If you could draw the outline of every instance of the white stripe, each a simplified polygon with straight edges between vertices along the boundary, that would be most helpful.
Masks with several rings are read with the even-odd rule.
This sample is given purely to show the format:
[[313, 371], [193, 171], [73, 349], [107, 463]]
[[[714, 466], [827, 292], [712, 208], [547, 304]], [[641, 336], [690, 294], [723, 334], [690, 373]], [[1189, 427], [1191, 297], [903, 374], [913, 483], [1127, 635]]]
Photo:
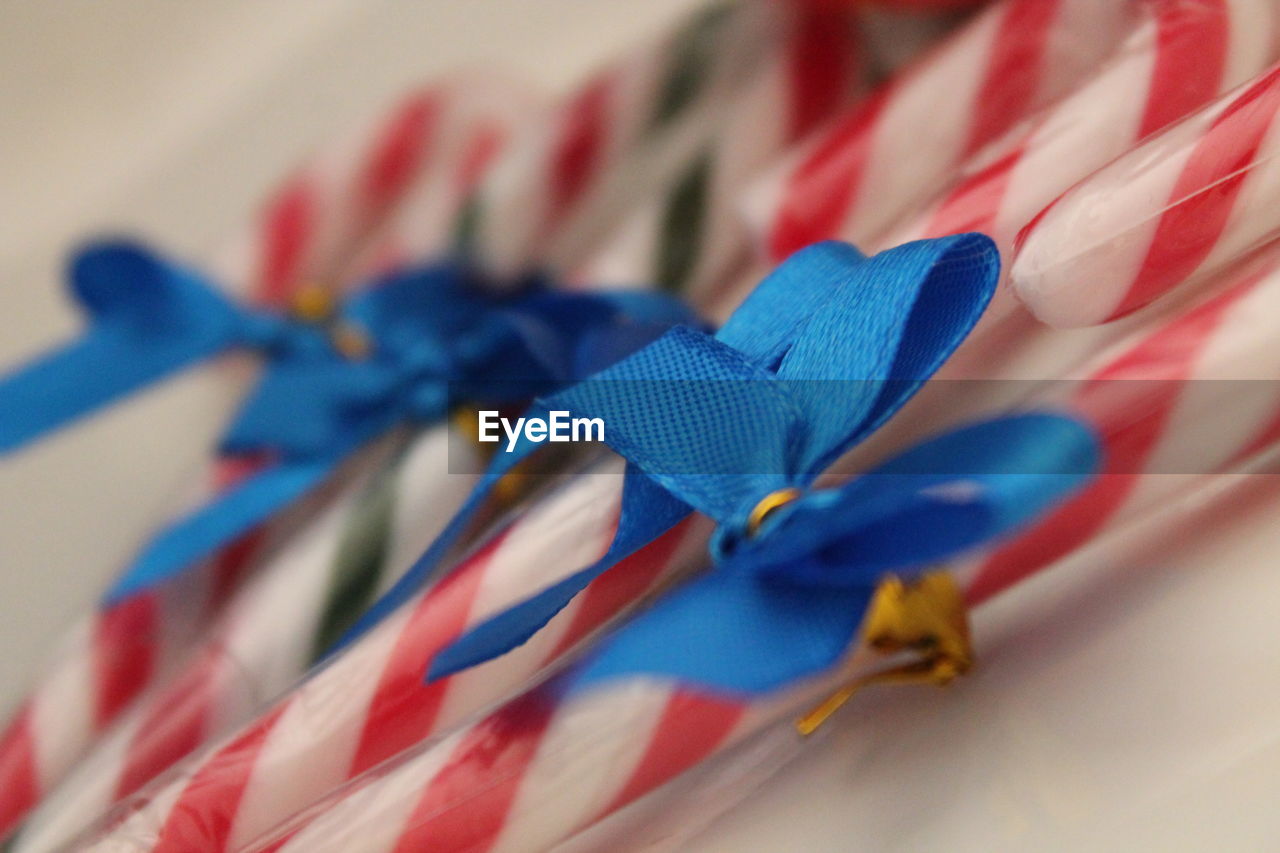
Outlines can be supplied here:
[[55, 656], [51, 668], [32, 699], [30, 726], [40, 790], [49, 791], [80, 756], [95, 734], [94, 717], [97, 700], [97, 673], [94, 665], [93, 628], [99, 618], [96, 614], [79, 623]]
[[1275, 42], [1280, 15], [1280, 10], [1273, 0], [1224, 0], [1223, 5], [1229, 18], [1228, 33], [1229, 38], [1225, 72], [1220, 91], [1225, 91], [1248, 80], [1277, 58], [1277, 48]]
[[324, 669], [314, 674], [289, 697], [288, 704], [263, 743], [235, 818], [229, 846], [232, 850], [257, 836], [282, 818], [317, 800], [328, 791], [345, 781], [364, 728], [370, 702], [378, 687], [385, 663], [409, 618], [411, 606], [395, 612]]
[[397, 847], [425, 787], [424, 782], [433, 778], [453, 754], [458, 744], [466, 734], [465, 729], [427, 748], [389, 769], [362, 779], [360, 784], [331, 803], [322, 804], [306, 818], [304, 828], [282, 848], [281, 853], [316, 853], [354, 851], [365, 853], [389, 853]]
[[492, 853], [522, 853], [549, 848], [598, 816], [619, 794], [646, 753], [673, 693], [667, 683], [641, 678], [631, 678], [575, 696], [557, 708], [551, 724], [541, 739], [535, 758], [524, 773], [502, 831], [492, 848]]
[[[620, 460], [609, 460], [606, 469], [577, 479], [546, 500], [538, 502], [519, 519], [498, 548], [489, 557], [467, 621], [471, 627], [594, 562], [605, 551], [612, 537], [622, 481]], [[557, 617], [529, 643], [485, 664], [451, 678], [438, 716], [442, 724], [458, 720], [510, 692], [537, 671], [549, 650], [562, 638], [575, 607]]]
[[25, 821], [11, 853], [35, 853], [57, 849], [69, 839], [85, 829], [89, 822], [102, 813], [112, 804], [127, 758], [129, 748], [144, 716], [136, 709], [111, 729], [94, 747], [93, 751], [76, 765], [74, 769]]
[[[855, 244], [865, 245], [880, 235], [898, 214], [920, 202], [959, 161], [971, 126], [974, 103], [986, 74], [992, 45], [999, 29], [1001, 7], [994, 7], [980, 17], [927, 66], [928, 72], [903, 77], [876, 121], [861, 182], [841, 232]], [[903, 156], [905, 151], [911, 151], [910, 159]]]

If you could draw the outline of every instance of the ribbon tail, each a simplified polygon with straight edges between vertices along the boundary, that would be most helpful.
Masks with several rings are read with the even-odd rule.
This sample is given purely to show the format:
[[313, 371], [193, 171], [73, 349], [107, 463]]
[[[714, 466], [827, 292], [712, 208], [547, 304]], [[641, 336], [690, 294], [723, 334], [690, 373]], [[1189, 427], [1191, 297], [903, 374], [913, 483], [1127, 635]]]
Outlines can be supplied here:
[[12, 452], [37, 439], [200, 360], [217, 354], [225, 346], [215, 346], [186, 350], [176, 347], [157, 347], [141, 354], [137, 342], [108, 330], [95, 330], [72, 343], [35, 360], [0, 381], [0, 453]]
[[594, 564], [568, 577], [539, 593], [485, 621], [440, 651], [432, 660], [426, 681], [434, 681], [493, 659], [527, 642], [593, 581], [618, 562], [626, 554], [615, 554], [611, 547], [610, 553]]
[[436, 680], [495, 658], [525, 643], [553, 618], [593, 581], [627, 557], [671, 529], [690, 513], [690, 508], [665, 492], [650, 479], [629, 466], [624, 485], [621, 511], [617, 530], [606, 553], [595, 563], [546, 588], [534, 596], [501, 612], [482, 623], [439, 652], [432, 661], [427, 677], [428, 681]]
[[462, 538], [497, 483], [517, 465], [541, 446], [523, 437], [512, 450], [497, 453], [489, 466], [464, 503], [419, 559], [376, 601], [359, 618], [338, 640], [325, 656], [331, 656], [351, 644], [422, 590], [438, 573], [446, 558]]
[[714, 692], [732, 695], [751, 695], [766, 692], [830, 669], [844, 655], [857, 633], [872, 592], [872, 586], [832, 590], [773, 583], [748, 575], [729, 572], [711, 572], [679, 589], [606, 639], [571, 679], [570, 690], [581, 690], [619, 678], [646, 675], [671, 679]]
[[88, 330], [74, 341], [32, 361], [0, 381], [0, 453], [6, 453], [194, 363], [209, 358], [239, 343], [244, 335], [249, 318], [191, 272], [151, 257], [145, 250], [129, 244], [109, 243], [87, 247], [72, 260], [71, 288], [88, 318]]
[[337, 464], [336, 460], [322, 462], [279, 465], [258, 473], [189, 515], [168, 526], [144, 550], [107, 593], [106, 602], [111, 604], [154, 586], [181, 573], [191, 566], [241, 537], [322, 482]]

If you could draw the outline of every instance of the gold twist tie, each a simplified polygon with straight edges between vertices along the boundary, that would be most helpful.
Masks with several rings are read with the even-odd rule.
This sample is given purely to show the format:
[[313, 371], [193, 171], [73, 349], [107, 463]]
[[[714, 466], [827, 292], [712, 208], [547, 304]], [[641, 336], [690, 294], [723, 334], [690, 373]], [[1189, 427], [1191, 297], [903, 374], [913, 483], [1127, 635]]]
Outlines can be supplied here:
[[838, 690], [796, 722], [798, 732], [806, 736], [813, 733], [862, 688], [876, 684], [922, 684], [945, 685], [972, 667], [973, 657], [966, 608], [961, 591], [949, 573], [940, 571], [923, 575], [908, 583], [895, 576], [889, 576], [879, 584], [868, 607], [862, 628], [862, 642], [873, 651], [885, 655], [907, 652], [919, 653], [918, 660], [858, 678]]
[[[508, 508], [513, 506], [532, 491], [535, 480], [533, 475], [531, 459], [525, 459], [518, 462], [493, 485], [491, 495], [496, 505], [501, 508]], [[472, 441], [486, 463], [492, 460], [497, 451], [497, 444], [479, 442], [479, 416], [476, 407], [464, 405], [457, 407], [451, 417], [454, 428]]]
[[768, 517], [777, 510], [801, 497], [803, 493], [799, 488], [787, 487], [773, 492], [765, 496], [753, 509], [749, 515], [747, 522], [747, 535], [755, 537]]
[[367, 333], [362, 329], [350, 323], [337, 323], [331, 331], [331, 340], [336, 350], [348, 360], [356, 361], [368, 358], [372, 351], [372, 344]]
[[337, 312], [337, 301], [329, 288], [317, 283], [310, 283], [301, 287], [293, 297], [290, 304], [290, 313], [296, 319], [307, 324], [318, 325], [332, 323], [330, 335], [333, 346], [341, 355], [350, 360], [363, 360], [372, 353], [372, 343], [364, 330], [350, 323], [333, 322]]
[[316, 324], [324, 322], [333, 316], [336, 310], [336, 302], [329, 289], [317, 283], [308, 283], [299, 288], [292, 298], [290, 305], [290, 313], [297, 319], [303, 322]]

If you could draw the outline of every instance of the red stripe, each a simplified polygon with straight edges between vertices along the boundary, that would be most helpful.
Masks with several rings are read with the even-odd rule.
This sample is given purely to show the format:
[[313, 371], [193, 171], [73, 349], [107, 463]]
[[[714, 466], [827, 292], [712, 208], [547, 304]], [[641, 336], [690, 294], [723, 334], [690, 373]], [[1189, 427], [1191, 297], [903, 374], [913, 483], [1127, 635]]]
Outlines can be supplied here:
[[[1106, 456], [1103, 471], [1090, 487], [1060, 507], [1029, 532], [996, 552], [983, 564], [967, 594], [970, 604], [977, 604], [1074, 550], [1093, 536], [1123, 504], [1141, 478], [1140, 469], [1162, 438], [1167, 422], [1200, 353], [1230, 307], [1247, 289], [1232, 289], [1157, 331], [1092, 377], [1075, 399], [1078, 409], [1097, 426]], [[1144, 413], [1135, 417], [1135, 407]]]
[[477, 853], [490, 847], [501, 833], [525, 773], [533, 760], [555, 709], [554, 701], [536, 691], [512, 702], [468, 731], [451, 755], [446, 765], [434, 775], [416, 806], [395, 849], [395, 853], [464, 853]]
[[1136, 278], [1110, 320], [1143, 307], [1187, 278], [1205, 261], [1221, 237], [1261, 145], [1280, 108], [1280, 68], [1276, 68], [1234, 101], [1214, 122], [1192, 152], [1168, 198], [1169, 208], [1161, 215], [1151, 244]]
[[396, 202], [429, 158], [429, 144], [441, 111], [438, 93], [433, 91], [417, 95], [407, 100], [400, 106], [381, 130], [370, 155], [368, 164], [360, 180], [361, 196], [367, 210], [379, 211]]
[[302, 276], [306, 251], [314, 233], [317, 202], [309, 175], [304, 173], [287, 183], [269, 204], [264, 214], [260, 264], [256, 294], [258, 302], [268, 306], [282, 307], [288, 302], [293, 288]]
[[565, 108], [559, 136], [552, 149], [549, 193], [550, 199], [543, 229], [548, 229], [564, 218], [586, 189], [590, 178], [599, 168], [608, 131], [607, 120], [608, 108], [613, 86], [613, 78], [606, 75], [597, 78], [579, 92]]
[[265, 846], [253, 848], [253, 853], [277, 853], [288, 845], [298, 834], [302, 830], [299, 828], [282, 832], [279, 836]]
[[115, 798], [122, 799], [201, 745], [205, 739], [214, 686], [219, 681], [226, 656], [220, 649], [215, 653], [205, 653], [181, 675], [177, 681], [148, 705], [148, 712], [136, 731], [127, 751], [125, 763], [116, 787]]
[[495, 123], [483, 123], [474, 132], [466, 147], [456, 178], [458, 188], [463, 191], [469, 190], [477, 184], [490, 163], [501, 149], [506, 137], [505, 129]]
[[816, 146], [787, 177], [768, 239], [771, 259], [778, 262], [809, 244], [836, 236], [856, 198], [874, 139], [874, 131], [880, 115], [895, 90], [887, 86], [825, 134]]
[[1280, 410], [1272, 413], [1272, 418], [1242, 450], [1233, 456], [1227, 466], [1229, 469], [1249, 459], [1255, 455], [1271, 447], [1280, 440]]
[[107, 608], [96, 617], [92, 647], [95, 693], [94, 724], [99, 730], [111, 723], [118, 715], [147, 685], [153, 674], [159, 617], [156, 595], [145, 591]]
[[615, 566], [596, 579], [581, 593], [570, 625], [544, 662], [550, 662], [560, 657], [579, 643], [589, 634], [599, 628], [652, 587], [669, 567], [671, 559], [687, 533], [690, 522], [686, 520]]
[[662, 785], [705, 759], [722, 746], [742, 717], [743, 706], [680, 689], [673, 693], [650, 739], [645, 754], [622, 789], [610, 804], [597, 817], [597, 821]]
[[354, 776], [411, 746], [433, 732], [437, 717], [450, 683], [450, 678], [425, 684], [424, 674], [432, 657], [467, 628], [472, 607], [490, 561], [509, 532], [509, 528], [445, 578], [420, 601], [392, 650], [371, 703], [350, 772]]
[[1223, 0], [1199, 0], [1190, 3], [1185, 0], [1161, 0], [1157, 14], [1157, 50], [1151, 84], [1138, 137], [1143, 138], [1164, 128], [1207, 103], [1221, 91], [1226, 65], [1228, 44], [1231, 36], [1229, 16]]
[[790, 112], [787, 137], [788, 141], [802, 137], [831, 115], [847, 93], [854, 77], [855, 43], [847, 14], [832, 14], [813, 9], [798, 11], [794, 37], [789, 40], [786, 59]]
[[0, 840], [15, 829], [28, 812], [38, 802], [40, 790], [36, 760], [30, 705], [26, 705], [17, 714], [0, 738]]
[[266, 740], [288, 705], [282, 703], [202, 765], [187, 784], [180, 799], [170, 811], [151, 853], [212, 853], [226, 849], [236, 814]]
[[1052, 31], [1052, 25], [1060, 11], [1062, 0], [1021, 0], [1008, 6], [1001, 18], [997, 34], [991, 46], [991, 54], [982, 83], [974, 102], [974, 113], [963, 154], [968, 156], [1006, 131], [1032, 108], [1040, 88], [1047, 41]]
[[931, 216], [923, 237], [933, 237], [978, 231], [994, 235], [995, 217], [1000, 210], [1015, 168], [1025, 152], [1021, 147], [956, 185]]
[[[253, 557], [264, 538], [265, 527], [259, 527], [219, 550], [212, 558], [211, 587], [206, 605], [206, 613], [213, 614], [219, 613], [246, 575], [246, 571]], [[214, 471], [214, 489], [216, 493], [224, 492], [266, 467], [268, 460], [261, 457], [227, 457], [217, 460]]]

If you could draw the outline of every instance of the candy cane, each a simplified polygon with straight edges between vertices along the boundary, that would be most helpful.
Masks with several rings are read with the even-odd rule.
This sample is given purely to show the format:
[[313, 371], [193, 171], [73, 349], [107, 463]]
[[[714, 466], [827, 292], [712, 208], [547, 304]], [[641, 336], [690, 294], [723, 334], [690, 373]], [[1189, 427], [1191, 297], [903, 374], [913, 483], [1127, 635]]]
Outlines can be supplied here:
[[[1269, 0], [1156, 0], [1146, 6], [1142, 23], [1088, 83], [1037, 118], [988, 147], [959, 182], [928, 207], [891, 231], [885, 244], [971, 229], [992, 235], [1007, 257], [1019, 229], [1064, 189], [1121, 154], [1143, 138], [1172, 123], [1258, 71], [1275, 58], [1275, 38], [1280, 26], [1280, 13]], [[1092, 351], [1097, 341], [1086, 335], [1073, 340], [1047, 335], [1014, 298], [1012, 289], [1003, 286], [976, 330], [938, 378], [990, 378], [1021, 375], [1056, 376]], [[1054, 361], [1041, 360], [1037, 347], [1065, 345]]]
[[251, 726], [124, 805], [125, 820], [119, 832], [142, 832], [156, 839], [156, 850], [233, 849], [350, 778], [509, 693], [512, 686], [522, 684], [629, 604], [663, 583], [688, 562], [690, 537], [683, 526], [630, 559], [623, 571], [602, 578], [534, 640], [512, 655], [430, 686], [421, 683], [425, 660], [465, 630], [511, 603], [520, 592], [555, 580], [553, 566], [568, 572], [595, 559], [605, 549], [616, 520], [620, 480], [616, 462], [610, 471], [579, 479], [551, 500], [541, 502], [457, 568], [448, 579], [382, 623], [325, 668], [316, 673]]
[[[87, 618], [61, 647], [43, 678], [0, 741], [0, 837], [7, 835], [26, 812], [51, 788], [99, 734], [149, 686], [162, 682], [238, 584], [265, 533], [251, 536], [170, 585], [132, 597]], [[282, 305], [299, 286], [312, 280], [338, 277], [362, 236], [377, 230], [403, 200], [410, 186], [425, 174], [452, 165], [434, 150], [436, 143], [460, 121], [505, 124], [525, 109], [526, 96], [487, 99], [484, 118], [466, 99], [467, 81], [460, 79], [413, 95], [393, 112], [325, 152], [278, 191], [249, 235], [240, 238], [214, 266], [217, 279], [233, 289], [248, 289], [257, 302]], [[242, 463], [216, 463], [190, 504], [199, 502], [232, 481]]]
[[742, 259], [747, 243], [745, 230], [731, 209], [739, 194], [741, 182], [832, 115], [856, 93], [865, 72], [861, 46], [851, 20], [846, 16], [814, 11], [790, 16], [778, 48], [758, 58], [758, 75], [727, 108], [723, 127], [661, 196], [640, 204], [600, 253], [574, 276], [588, 284], [644, 280], [706, 300], [707, 292]]
[[1277, 17], [1274, 6], [1266, 0], [1156, 0], [1143, 9], [1150, 14], [1093, 78], [1025, 128], [1019, 128], [983, 153], [967, 175], [927, 209], [887, 236], [887, 242], [974, 229], [990, 234], [1006, 251], [1019, 229], [1061, 190], [1130, 149], [1135, 143], [1187, 115], [1217, 95], [1257, 73], [1274, 58]]
[[386, 587], [414, 562], [464, 499], [472, 478], [447, 474], [450, 457], [448, 429], [441, 427], [428, 430], [408, 446], [394, 437], [368, 454], [385, 460], [361, 459], [352, 481], [285, 543], [231, 601], [225, 612], [172, 681], [143, 699], [115, 725], [30, 818], [11, 847], [14, 851], [54, 849], [110, 806], [213, 737], [251, 718], [265, 698], [283, 691], [327, 648], [380, 589]]
[[[839, 683], [874, 670], [876, 662], [857, 657], [840, 676], [773, 701], [738, 703], [680, 690], [654, 679], [622, 682], [576, 697], [572, 704], [557, 699], [554, 684], [504, 708], [479, 723], [413, 753], [348, 787], [269, 835], [241, 849], [240, 853], [328, 853], [353, 849], [378, 853], [408, 853], [413, 850], [530, 852], [557, 848], [567, 825], [587, 826], [595, 816], [618, 811], [689, 769], [786, 725]], [[1244, 471], [1216, 478], [1142, 523], [1140, 530], [1147, 539], [1197, 522], [1201, 510], [1212, 501], [1213, 508], [1231, 502], [1252, 478]], [[1125, 536], [1107, 538], [1087, 553], [1104, 560], [1113, 550], [1125, 554]], [[479, 772], [490, 784], [484, 790], [469, 785], [468, 772]], [[628, 838], [622, 835], [610, 849], [626, 850]], [[124, 843], [113, 849], [121, 852], [145, 848]]]
[[[726, 102], [755, 72], [756, 61], [796, 12], [769, 0], [749, 0], [735, 4], [716, 3], [671, 35], [605, 69], [574, 93], [538, 133], [525, 137], [504, 157], [474, 195], [464, 240], [480, 261], [500, 279], [520, 270], [528, 257], [537, 257], [553, 268], [570, 271], [617, 223], [626, 201], [653, 183], [667, 185], [718, 128]], [[625, 159], [632, 165], [626, 169], [616, 168]]]
[[[747, 118], [758, 118], [761, 106], [771, 107], [779, 100], [774, 90], [780, 81], [787, 84], [786, 94], [790, 101], [792, 136], [820, 119], [849, 88], [851, 74], [829, 77], [830, 68], [817, 68], [817, 62], [834, 56], [845, 56], [850, 46], [849, 34], [830, 30], [826, 25], [833, 20], [830, 16], [806, 14], [789, 17], [789, 26], [772, 35], [772, 40], [763, 56], [777, 58], [763, 63], [763, 69], [756, 72], [751, 79], [759, 81], [748, 87], [748, 93], [733, 99], [734, 107], [728, 110], [731, 116], [737, 116], [740, 123]], [[517, 682], [490, 677], [479, 694], [491, 701], [501, 695], [492, 691], [506, 685], [508, 689]], [[99, 804], [109, 786], [102, 783], [100, 774], [94, 774], [98, 777], [97, 794], [89, 799]], [[451, 692], [466, 697], [468, 679], [460, 679]], [[647, 269], [642, 266], [625, 277], [630, 281], [645, 277]], [[194, 735], [178, 739], [188, 746], [195, 740]], [[592, 618], [602, 621], [609, 613], [601, 612]], [[528, 675], [518, 667], [515, 671], [521, 680]], [[535, 668], [546, 660], [534, 657], [532, 661]], [[467, 700], [459, 700], [461, 711], [468, 708]], [[623, 602], [620, 598], [612, 607], [616, 610]], [[289, 783], [295, 794], [303, 790]], [[835, 18], [835, 24], [844, 24], [843, 19]], [[211, 668], [210, 680], [218, 672]], [[824, 72], [819, 79], [814, 79], [818, 71]], [[338, 776], [334, 784], [347, 777]], [[225, 655], [220, 660], [227, 666]]]
[[1103, 58], [1131, 22], [1131, 4], [1105, 0], [1006, 0], [989, 8], [946, 42], [889, 82], [868, 102], [858, 106], [815, 137], [753, 189], [746, 206], [747, 215], [775, 263], [803, 245], [840, 235], [859, 245], [867, 244], [903, 213], [924, 202], [966, 158], [1005, 132], [1022, 118], [1070, 91]]
[[[1280, 183], [1278, 115], [1280, 111], [1280, 67], [1274, 67], [1252, 82], [1240, 87], [1163, 134], [1134, 149], [1061, 196], [1023, 233], [1011, 275], [1019, 296], [1037, 317], [1056, 326], [1077, 326], [1105, 322], [1138, 309], [1188, 279], [1200, 279], [1274, 234], [1279, 223], [1274, 215]], [[1116, 198], [1113, 188], [1123, 184], [1127, 205], [1102, 205], [1099, 198]], [[1070, 246], [1062, 241], [1066, 233], [1073, 234]]]
[[[548, 849], [577, 830], [621, 808], [809, 701], [812, 691], [749, 704], [708, 698], [656, 679], [637, 678], [566, 696], [553, 681], [439, 740], [431, 741], [350, 785], [305, 814], [241, 849], [246, 852], [360, 849], [375, 853], [421, 850], [513, 853]], [[1280, 307], [1280, 254], [1279, 250], [1238, 274], [1220, 295], [1129, 343], [1089, 377], [1099, 383], [1136, 376], [1159, 379], [1156, 404], [1140, 418], [1129, 408], [1151, 404], [1148, 388], [1129, 384], [1084, 384], [1071, 403], [1082, 416], [1094, 419], [1115, 467], [1094, 487], [1059, 513], [1076, 519], [1107, 504], [1117, 476], [1130, 483], [1127, 494], [1148, 490], [1141, 503], [1165, 512], [1192, 491], [1218, 481], [1209, 471], [1230, 472], [1274, 451], [1280, 432], [1280, 355], [1269, 345], [1276, 308]], [[1010, 550], [1001, 548], [989, 559], [955, 567], [972, 603], [980, 602], [1019, 577], [992, 568], [1008, 561]], [[1208, 434], [1214, 438], [1198, 461], [1210, 467], [1176, 492], [1170, 489], [1156, 460], [1175, 456]], [[1206, 393], [1193, 379], [1269, 379], [1257, 396]], [[1008, 548], [1017, 549], [1061, 522], [1053, 518]], [[1200, 418], [1209, 413], [1226, 429], [1200, 433]], [[1095, 527], [1051, 556], [1060, 557], [1099, 532]], [[1154, 443], [1149, 442], [1148, 417], [1163, 427]], [[1129, 452], [1135, 445], [1145, 449], [1139, 457]], [[864, 657], [854, 659], [854, 666], [871, 663]]]

